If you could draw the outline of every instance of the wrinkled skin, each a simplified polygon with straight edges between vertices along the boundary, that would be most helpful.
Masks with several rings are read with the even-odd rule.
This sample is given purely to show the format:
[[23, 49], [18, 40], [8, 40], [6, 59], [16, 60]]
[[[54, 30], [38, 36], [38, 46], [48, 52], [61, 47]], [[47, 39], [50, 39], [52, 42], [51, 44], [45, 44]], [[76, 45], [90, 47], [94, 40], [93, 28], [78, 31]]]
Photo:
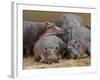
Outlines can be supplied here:
[[[87, 28], [83, 26], [81, 17], [75, 14], [64, 14], [56, 21], [56, 25], [62, 28], [63, 30], [64, 28], [64, 32], [65, 32], [63, 36], [61, 38], [68, 44], [70, 43], [67, 43], [71, 40], [73, 40], [81, 42], [80, 46], [84, 46], [84, 50], [85, 48], [84, 53], [85, 51], [89, 52], [90, 51], [86, 51], [90, 49], [87, 49], [91, 47], [86, 45], [89, 44], [90, 44], [90, 40], [91, 38], [90, 34], [90, 30]], [[81, 50], [80, 49], [82, 48], [78, 47], [77, 47], [80, 52]], [[73, 48], [72, 47], [73, 50], [72, 51], [75, 49]], [[82, 53], [81, 51], [80, 53]]]
[[61, 29], [54, 24], [49, 22], [36, 22], [28, 21], [24, 21], [23, 24], [23, 49], [24, 57], [28, 57], [32, 52], [32, 50], [34, 46], [34, 42], [36, 42], [44, 31], [47, 31], [50, 35], [51, 33], [57, 35], [58, 35], [63, 33], [62, 29]]
[[63, 50], [65, 47], [65, 43], [58, 37], [54, 35], [50, 35], [52, 36], [44, 36], [40, 37], [40, 39], [36, 42], [33, 51], [34, 49], [34, 54], [35, 60], [41, 62], [46, 63], [50, 63], [48, 64], [53, 63], [59, 62], [59, 59]]

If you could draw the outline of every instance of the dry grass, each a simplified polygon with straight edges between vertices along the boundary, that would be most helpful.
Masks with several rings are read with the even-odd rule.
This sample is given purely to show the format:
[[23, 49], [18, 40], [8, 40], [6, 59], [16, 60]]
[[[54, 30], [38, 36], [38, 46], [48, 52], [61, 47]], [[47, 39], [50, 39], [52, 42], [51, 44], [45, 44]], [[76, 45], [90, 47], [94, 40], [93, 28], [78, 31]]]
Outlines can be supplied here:
[[27, 58], [24, 58], [23, 63], [23, 69], [38, 69], [49, 68], [53, 68], [66, 67], [70, 67], [83, 66], [89, 66], [91, 63], [91, 59], [88, 57], [80, 59], [75, 60], [73, 59], [68, 60], [66, 59], [61, 60], [63, 59], [59, 60], [59, 63], [55, 63], [49, 64], [41, 63], [34, 61], [34, 57], [31, 56]]

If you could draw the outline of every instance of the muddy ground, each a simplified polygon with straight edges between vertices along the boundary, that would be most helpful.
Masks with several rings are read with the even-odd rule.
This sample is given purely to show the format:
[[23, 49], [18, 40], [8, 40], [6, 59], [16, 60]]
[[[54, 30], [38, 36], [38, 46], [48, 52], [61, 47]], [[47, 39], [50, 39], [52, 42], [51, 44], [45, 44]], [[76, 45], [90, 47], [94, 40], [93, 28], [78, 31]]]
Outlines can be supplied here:
[[34, 57], [30, 56], [31, 57], [25, 58], [23, 60], [23, 69], [37, 69], [50, 68], [57, 68], [66, 67], [70, 67], [83, 66], [90, 66], [91, 62], [91, 61], [90, 57], [87, 57], [75, 60], [73, 59], [67, 60], [69, 59], [63, 59], [59, 60], [59, 63], [55, 63], [49, 64], [41, 63], [34, 61]]

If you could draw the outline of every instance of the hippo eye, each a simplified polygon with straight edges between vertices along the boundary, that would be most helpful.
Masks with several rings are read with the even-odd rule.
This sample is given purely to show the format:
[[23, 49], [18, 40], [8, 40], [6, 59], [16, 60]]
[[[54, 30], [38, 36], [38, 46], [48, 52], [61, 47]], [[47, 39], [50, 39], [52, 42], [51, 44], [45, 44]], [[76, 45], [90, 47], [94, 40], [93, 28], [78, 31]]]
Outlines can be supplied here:
[[57, 46], [54, 51], [55, 52], [57, 52], [58, 48]]

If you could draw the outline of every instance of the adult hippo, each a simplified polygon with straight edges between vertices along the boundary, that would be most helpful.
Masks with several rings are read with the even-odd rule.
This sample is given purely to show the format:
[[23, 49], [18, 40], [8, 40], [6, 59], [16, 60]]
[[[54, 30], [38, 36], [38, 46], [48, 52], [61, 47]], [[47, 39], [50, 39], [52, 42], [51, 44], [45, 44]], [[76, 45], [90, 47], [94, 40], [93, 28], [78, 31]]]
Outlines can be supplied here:
[[34, 51], [34, 54], [35, 60], [43, 63], [49, 63], [49, 64], [54, 62], [55, 63], [59, 62], [59, 58], [61, 57], [61, 53], [62, 54], [65, 47], [65, 43], [62, 41], [64, 40], [62, 40], [58, 37], [54, 35], [47, 35], [49, 36], [46, 35], [41, 37], [40, 38], [36, 43], [35, 43], [33, 51]]
[[[63, 30], [64, 28], [65, 33], [64, 34], [61, 38], [68, 44], [70, 44], [67, 42], [70, 42], [72, 40], [78, 41], [76, 42], [81, 44], [79, 44], [81, 47], [80, 49], [80, 47], [77, 47], [79, 51], [83, 51], [85, 52], [86, 51], [91, 47], [86, 45], [89, 44], [90, 44], [90, 38], [91, 38], [90, 34], [90, 30], [88, 28], [84, 27], [82, 23], [83, 23], [81, 17], [75, 14], [66, 14], [68, 13], [64, 14], [56, 21], [56, 25], [62, 28]], [[81, 46], [84, 46], [83, 50], [81, 49], [83, 47]], [[90, 53], [87, 54], [90, 55]], [[83, 52], [79, 52], [81, 53]]]
[[62, 29], [58, 28], [60, 27], [55, 26], [55, 24], [48, 22], [36, 22], [28, 21], [24, 21], [23, 24], [23, 49], [24, 57], [28, 57], [32, 52], [32, 50], [34, 46], [34, 42], [37, 41], [41, 34], [47, 29], [51, 26], [54, 26], [50, 29], [52, 30], [48, 30], [52, 32], [50, 33], [54, 33], [56, 35], [62, 34]]

